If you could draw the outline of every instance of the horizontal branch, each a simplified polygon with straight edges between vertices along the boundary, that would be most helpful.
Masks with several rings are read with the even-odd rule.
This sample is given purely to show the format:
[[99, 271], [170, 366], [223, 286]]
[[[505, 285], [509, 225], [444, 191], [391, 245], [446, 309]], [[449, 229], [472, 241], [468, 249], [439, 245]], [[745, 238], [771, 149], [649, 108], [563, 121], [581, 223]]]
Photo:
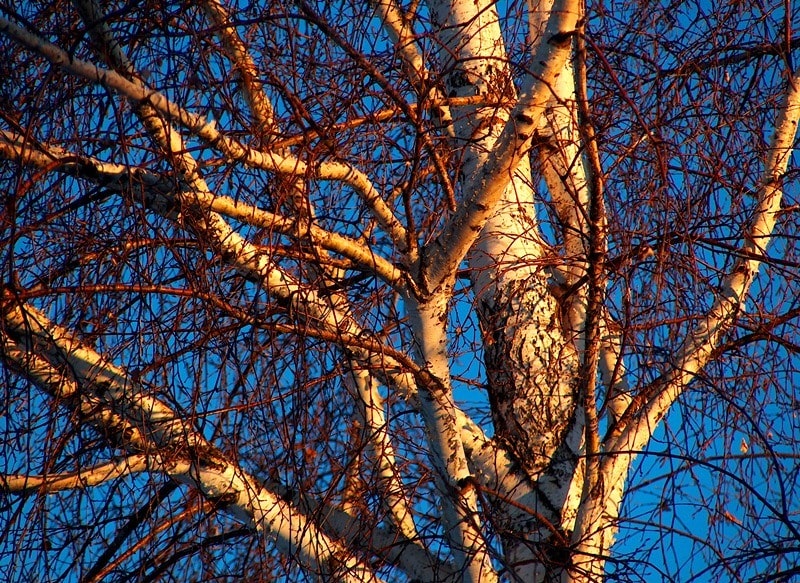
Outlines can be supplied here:
[[[409, 106], [414, 109], [424, 109], [435, 110], [445, 108], [447, 109], [474, 105], [484, 107], [510, 107], [514, 105], [510, 100], [498, 100], [486, 95], [475, 95], [460, 97], [443, 97], [436, 99], [430, 99], [420, 103], [410, 103]], [[326, 136], [350, 130], [368, 124], [376, 124], [390, 121], [403, 115], [402, 110], [397, 106], [384, 108], [379, 111], [332, 125], [324, 129]], [[277, 140], [272, 144], [276, 149], [305, 143], [321, 138], [320, 130], [310, 129], [300, 134]]]
[[12, 493], [23, 493], [33, 491], [52, 493], [57, 491], [88, 487], [98, 485], [108, 481], [135, 473], [159, 469], [154, 467], [150, 456], [139, 454], [130, 455], [119, 461], [114, 461], [80, 470], [76, 472], [47, 475], [16, 474], [0, 475], [0, 490]]

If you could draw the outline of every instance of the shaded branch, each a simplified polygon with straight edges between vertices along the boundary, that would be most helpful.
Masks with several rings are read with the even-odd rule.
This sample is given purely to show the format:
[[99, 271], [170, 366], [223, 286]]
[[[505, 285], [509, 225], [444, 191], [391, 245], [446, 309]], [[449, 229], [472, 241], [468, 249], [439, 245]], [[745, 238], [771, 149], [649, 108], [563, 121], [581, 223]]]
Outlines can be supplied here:
[[[269, 534], [283, 552], [297, 556], [313, 571], [325, 570], [331, 564], [342, 565], [344, 579], [355, 581], [378, 581], [370, 568], [351, 557], [343, 547], [316, 529], [312, 522], [231, 462], [203, 437], [201, 433], [163, 402], [146, 394], [143, 388], [129, 378], [123, 370], [113, 365], [66, 330], [52, 323], [36, 308], [17, 302], [12, 294], [5, 292], [0, 303], [5, 335], [30, 348], [4, 351], [1, 356], [35, 383], [60, 399], [73, 397], [78, 387], [99, 399], [93, 408], [107, 411], [106, 415], [118, 416], [140, 430], [137, 448], [156, 456], [165, 472], [179, 482], [193, 486], [207, 498], [219, 504], [244, 524]], [[103, 428], [103, 413], [97, 413], [93, 422]], [[55, 368], [53, 362], [67, 368], [69, 377]], [[51, 367], [43, 376], [42, 361]], [[137, 442], [120, 443], [129, 448]]]

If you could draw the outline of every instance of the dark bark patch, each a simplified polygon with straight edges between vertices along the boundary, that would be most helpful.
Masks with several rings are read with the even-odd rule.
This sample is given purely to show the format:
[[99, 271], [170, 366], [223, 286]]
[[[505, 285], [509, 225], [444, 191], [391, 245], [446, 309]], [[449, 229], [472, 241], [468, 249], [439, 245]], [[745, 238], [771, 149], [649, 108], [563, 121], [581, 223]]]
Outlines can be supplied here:
[[548, 40], [549, 45], [561, 48], [566, 48], [570, 44], [572, 40], [573, 32], [560, 32], [551, 36]]

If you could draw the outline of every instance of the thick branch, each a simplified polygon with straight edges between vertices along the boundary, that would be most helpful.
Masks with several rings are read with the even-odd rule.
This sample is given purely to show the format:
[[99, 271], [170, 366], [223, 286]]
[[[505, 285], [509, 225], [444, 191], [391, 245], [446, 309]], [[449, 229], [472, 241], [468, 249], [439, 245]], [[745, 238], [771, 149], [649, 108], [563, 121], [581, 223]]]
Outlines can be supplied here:
[[409, 309], [420, 356], [430, 374], [441, 382], [433, 386], [423, 387], [419, 395], [420, 408], [431, 446], [432, 460], [437, 470], [438, 486], [441, 491], [443, 503], [442, 513], [450, 542], [459, 569], [466, 580], [474, 583], [496, 581], [497, 577], [489, 559], [487, 544], [481, 532], [477, 508], [477, 496], [467, 462], [464, 448], [458, 428], [451, 386], [446, 334], [447, 308], [450, 295], [442, 291], [426, 304], [412, 304]]
[[638, 398], [606, 441], [612, 449], [639, 450], [631, 441], [638, 443], [643, 432], [649, 435], [672, 404], [701, 369], [708, 363], [722, 335], [732, 327], [761, 264], [760, 258], [764, 257], [779, 213], [782, 196], [782, 181], [791, 155], [800, 117], [800, 79], [792, 77], [771, 139], [758, 194], [758, 202], [738, 254], [739, 258], [721, 284], [716, 300], [708, 313], [685, 341], [677, 355], [674, 371], [653, 385]]

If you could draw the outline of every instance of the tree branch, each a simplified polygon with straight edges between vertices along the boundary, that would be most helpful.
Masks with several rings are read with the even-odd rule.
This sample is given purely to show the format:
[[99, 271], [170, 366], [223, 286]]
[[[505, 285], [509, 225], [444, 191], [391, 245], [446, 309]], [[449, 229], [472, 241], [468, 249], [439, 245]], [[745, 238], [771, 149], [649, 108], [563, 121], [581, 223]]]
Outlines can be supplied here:
[[696, 375], [708, 362], [722, 335], [732, 327], [764, 257], [779, 213], [783, 193], [782, 182], [794, 145], [800, 113], [800, 79], [792, 76], [778, 116], [767, 154], [764, 171], [757, 194], [757, 204], [738, 252], [739, 257], [721, 284], [719, 293], [709, 312], [685, 340], [677, 355], [673, 371], [652, 385], [636, 398], [618, 425], [606, 439], [610, 448], [637, 451], [638, 447], [632, 445], [639, 442], [645, 433], [650, 434], [672, 404]]
[[[73, 154], [57, 146], [38, 144], [12, 132], [0, 130], [0, 156], [23, 163], [84, 178], [122, 194], [127, 190], [144, 190], [145, 197], [157, 208], [170, 206], [169, 200], [174, 200], [174, 181], [140, 168], [105, 162], [88, 156]], [[195, 191], [194, 196], [194, 206], [204, 214], [210, 210], [249, 225], [261, 227], [274, 232], [300, 238], [306, 236], [323, 248], [346, 257], [361, 267], [373, 273], [399, 292], [403, 292], [405, 285], [401, 270], [368, 247], [351, 238], [323, 229], [316, 225], [303, 225], [299, 220], [273, 213], [231, 198], [207, 192]]]
[[456, 568], [463, 573], [465, 580], [475, 583], [497, 581], [497, 575], [492, 566], [488, 553], [488, 545], [481, 531], [480, 522], [477, 512], [477, 496], [458, 427], [453, 398], [447, 349], [448, 345], [446, 332], [447, 306], [451, 295], [442, 290], [430, 301], [423, 304], [414, 302], [408, 308], [418, 343], [417, 350], [427, 372], [439, 382], [421, 386], [419, 404], [431, 448], [431, 458], [436, 470], [437, 482], [443, 502], [442, 512], [450, 545], [456, 559]]
[[[68, 53], [19, 27], [0, 16], [0, 32], [35, 52], [66, 71], [97, 83], [126, 97], [133, 102], [149, 106], [156, 112], [186, 128], [212, 147], [217, 149], [230, 159], [238, 161], [255, 168], [295, 176], [307, 176], [318, 180], [339, 181], [353, 188], [359, 195], [397, 247], [403, 252], [406, 245], [406, 231], [365, 174], [347, 163], [324, 161], [312, 166], [292, 156], [288, 156], [272, 151], [264, 151], [246, 146], [220, 132], [214, 123], [208, 123], [204, 117], [192, 113], [171, 102], [162, 94], [146, 87], [141, 83], [128, 80], [119, 74], [71, 57]], [[174, 149], [176, 153], [182, 150]]]
[[98, 485], [114, 479], [135, 473], [146, 471], [159, 471], [157, 465], [153, 466], [149, 455], [135, 454], [128, 456], [121, 460], [109, 462], [74, 472], [50, 475], [14, 474], [0, 475], [0, 489], [10, 493], [24, 493], [36, 490], [47, 493], [51, 493], [63, 490], [82, 488]]
[[430, 75], [426, 68], [424, 60], [409, 21], [394, 0], [371, 0], [370, 3], [374, 8], [376, 15], [381, 21], [401, 58], [404, 69], [415, 87], [421, 99], [427, 98], [429, 104], [434, 110], [440, 126], [445, 128], [446, 132], [450, 137], [454, 137], [453, 122], [449, 107], [439, 87], [430, 83]]
[[[379, 581], [371, 569], [354, 558], [340, 545], [318, 531], [313, 522], [259, 484], [254, 478], [239, 468], [205, 439], [200, 432], [164, 403], [150, 396], [121, 369], [117, 368], [66, 330], [52, 323], [37, 309], [18, 302], [10, 292], [4, 291], [0, 305], [5, 333], [16, 342], [31, 348], [4, 351], [1, 356], [57, 398], [66, 399], [76, 395], [77, 387], [95, 396], [108, 415], [119, 416], [141, 431], [140, 442], [121, 442], [120, 446], [163, 456], [159, 462], [165, 472], [178, 481], [195, 487], [207, 498], [221, 504], [240, 521], [273, 537], [279, 549], [300, 559], [312, 571], [319, 572], [335, 564], [343, 567], [341, 576], [350, 581]], [[38, 363], [43, 360], [51, 367], [45, 378]], [[103, 416], [98, 414], [93, 421], [103, 427]], [[70, 376], [60, 372], [57, 367], [65, 367]]]
[[627, 473], [635, 456], [649, 441], [654, 431], [669, 409], [711, 358], [723, 335], [732, 328], [761, 263], [756, 257], [763, 256], [772, 234], [780, 208], [783, 176], [787, 169], [800, 119], [800, 79], [791, 76], [770, 143], [753, 216], [743, 237], [740, 257], [722, 282], [716, 299], [710, 310], [686, 339], [678, 352], [674, 369], [635, 397], [632, 403], [604, 440], [605, 455], [600, 468], [602, 486], [595, 489], [583, 503], [573, 536], [577, 556], [585, 557], [578, 566], [588, 574], [575, 579], [588, 580], [602, 572], [605, 557], [613, 541]]
[[256, 136], [263, 133], [271, 134], [277, 131], [272, 104], [265, 94], [259, 71], [249, 51], [237, 33], [234, 25], [231, 21], [229, 11], [216, 0], [204, 0], [201, 4], [208, 17], [215, 25], [215, 32], [222, 41], [226, 53], [234, 64], [239, 74], [239, 84], [250, 108], [256, 123], [255, 132]]

